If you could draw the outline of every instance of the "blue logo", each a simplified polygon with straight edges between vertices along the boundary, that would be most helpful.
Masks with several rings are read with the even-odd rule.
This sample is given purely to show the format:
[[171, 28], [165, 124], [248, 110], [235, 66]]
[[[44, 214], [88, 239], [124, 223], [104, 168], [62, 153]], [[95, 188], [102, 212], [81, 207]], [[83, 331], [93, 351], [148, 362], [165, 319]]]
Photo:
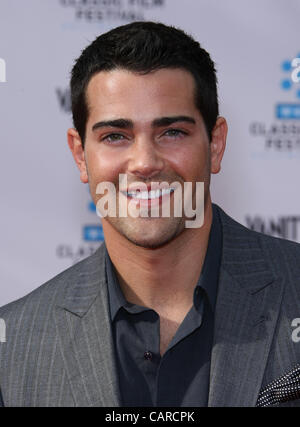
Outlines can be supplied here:
[[88, 210], [93, 213], [96, 213], [96, 207], [93, 201], [90, 201], [88, 204]]
[[[292, 97], [300, 100], [300, 84], [293, 80], [292, 75], [295, 74], [295, 70], [293, 66], [293, 59], [289, 60], [284, 60], [281, 64], [281, 70], [285, 75], [280, 84], [281, 89], [285, 92], [290, 92]], [[291, 120], [300, 119], [300, 104], [295, 103], [291, 102], [292, 103], [281, 103], [276, 106], [275, 110], [275, 114], [278, 119], [286, 119]], [[296, 57], [300, 58], [300, 51]]]
[[[104, 236], [103, 229], [101, 223], [100, 224], [94, 225], [85, 225], [83, 228], [83, 238], [85, 241], [92, 242], [99, 242], [104, 240]], [[91, 200], [90, 200], [87, 205], [87, 210], [90, 212], [94, 214], [96, 213], [96, 207], [93, 201]], [[100, 222], [100, 217], [99, 220]]]
[[277, 104], [276, 109], [276, 117], [280, 119], [300, 119], [300, 104]]
[[104, 235], [102, 225], [88, 225], [83, 227], [83, 237], [85, 241], [90, 241], [96, 242], [105, 240], [104, 239]]

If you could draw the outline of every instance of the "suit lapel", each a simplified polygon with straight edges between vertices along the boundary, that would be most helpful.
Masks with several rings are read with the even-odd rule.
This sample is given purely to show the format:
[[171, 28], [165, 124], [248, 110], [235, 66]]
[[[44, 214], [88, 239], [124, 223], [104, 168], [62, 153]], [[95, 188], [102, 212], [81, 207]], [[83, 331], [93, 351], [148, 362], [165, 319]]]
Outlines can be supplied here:
[[93, 256], [81, 263], [78, 267], [76, 275], [68, 280], [70, 284], [63, 299], [63, 303], [56, 307], [55, 320], [65, 369], [71, 388], [74, 400], [76, 406], [120, 406], [120, 399], [117, 382], [117, 377], [108, 307], [108, 299], [105, 272], [105, 244], [103, 243]]
[[[258, 235], [249, 231], [234, 221], [218, 207], [223, 229], [223, 249], [216, 309], [214, 342], [212, 353], [209, 398], [208, 406], [254, 406], [257, 400], [265, 369], [279, 312], [283, 286], [283, 279], [272, 273], [260, 244]], [[120, 399], [108, 307], [108, 299], [105, 272], [105, 246], [104, 242], [94, 255], [80, 263], [76, 269], [72, 269], [68, 280], [70, 284], [55, 311], [54, 320], [56, 324], [63, 361], [76, 406], [120, 406]]]
[[252, 233], [229, 217], [219, 208], [223, 231], [223, 249], [216, 309], [214, 343], [212, 351], [209, 402], [209, 406], [255, 406], [261, 385], [279, 312], [280, 304], [282, 298], [283, 280], [272, 273], [266, 260], [266, 256], [260, 244], [258, 234]]

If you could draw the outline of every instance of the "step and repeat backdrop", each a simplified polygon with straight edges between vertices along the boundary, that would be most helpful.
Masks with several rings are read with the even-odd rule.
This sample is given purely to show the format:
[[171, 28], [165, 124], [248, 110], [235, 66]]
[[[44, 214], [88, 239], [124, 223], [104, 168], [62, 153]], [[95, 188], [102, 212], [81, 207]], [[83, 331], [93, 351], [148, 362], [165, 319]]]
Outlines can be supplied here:
[[229, 131], [222, 172], [212, 178], [212, 199], [233, 217], [248, 227], [268, 234], [300, 242], [300, 201], [299, 197], [300, 163], [300, 58], [300, 0], [39, 0], [0, 0], [0, 171], [1, 175], [0, 306], [26, 294], [66, 268], [92, 253], [101, 243], [103, 236], [100, 220], [95, 211], [87, 185], [82, 184], [67, 145], [66, 130], [72, 125], [70, 108], [69, 77], [72, 66], [82, 49], [100, 34], [116, 26], [137, 20], [155, 20], [180, 27], [194, 36], [211, 55], [218, 71], [220, 112], [228, 121]]

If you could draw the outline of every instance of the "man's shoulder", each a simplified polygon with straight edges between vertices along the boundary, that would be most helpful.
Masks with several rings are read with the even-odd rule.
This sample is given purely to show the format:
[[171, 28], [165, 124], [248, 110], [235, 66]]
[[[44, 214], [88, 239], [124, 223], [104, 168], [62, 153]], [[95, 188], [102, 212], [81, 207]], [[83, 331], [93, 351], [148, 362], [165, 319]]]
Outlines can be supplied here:
[[300, 243], [286, 239], [265, 234], [248, 228], [244, 225], [236, 220], [228, 214], [219, 206], [215, 205], [219, 213], [223, 227], [225, 225], [226, 229], [230, 228], [234, 230], [234, 234], [243, 233], [247, 234], [249, 238], [257, 238], [264, 241], [268, 242], [269, 244], [282, 245], [288, 247], [293, 250], [300, 251]]
[[242, 248], [240, 242], [244, 243], [244, 248], [250, 248], [260, 247], [268, 260], [278, 265], [283, 264], [289, 265], [294, 271], [300, 272], [300, 244], [296, 242], [281, 238], [264, 234], [260, 232], [250, 229], [240, 223], [227, 214], [218, 206], [217, 206], [223, 227], [223, 236], [226, 235], [227, 239], [233, 241], [236, 239], [236, 246]]
[[21, 298], [7, 304], [0, 308], [0, 318], [5, 320], [15, 317], [26, 316], [27, 312], [31, 317], [34, 310], [37, 306], [48, 306], [57, 304], [63, 300], [69, 288], [75, 288], [82, 276], [87, 276], [92, 275], [104, 254], [104, 245], [101, 245], [93, 254], [61, 272], [28, 294]]

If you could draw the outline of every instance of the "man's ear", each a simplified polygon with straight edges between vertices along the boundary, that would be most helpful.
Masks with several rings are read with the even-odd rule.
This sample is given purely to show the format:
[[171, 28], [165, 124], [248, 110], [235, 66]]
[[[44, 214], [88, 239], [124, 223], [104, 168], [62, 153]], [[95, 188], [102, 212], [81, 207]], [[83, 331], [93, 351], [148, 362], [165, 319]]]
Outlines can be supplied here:
[[227, 134], [228, 129], [226, 120], [222, 117], [218, 117], [215, 125], [212, 132], [212, 136], [210, 144], [211, 154], [211, 173], [215, 174], [219, 172], [221, 168], [221, 163], [223, 156], [226, 144], [226, 140]]
[[85, 155], [80, 136], [76, 129], [70, 128], [67, 133], [68, 143], [70, 149], [72, 153], [74, 159], [80, 171], [80, 178], [83, 183], [88, 183], [88, 179], [87, 168], [85, 159]]

